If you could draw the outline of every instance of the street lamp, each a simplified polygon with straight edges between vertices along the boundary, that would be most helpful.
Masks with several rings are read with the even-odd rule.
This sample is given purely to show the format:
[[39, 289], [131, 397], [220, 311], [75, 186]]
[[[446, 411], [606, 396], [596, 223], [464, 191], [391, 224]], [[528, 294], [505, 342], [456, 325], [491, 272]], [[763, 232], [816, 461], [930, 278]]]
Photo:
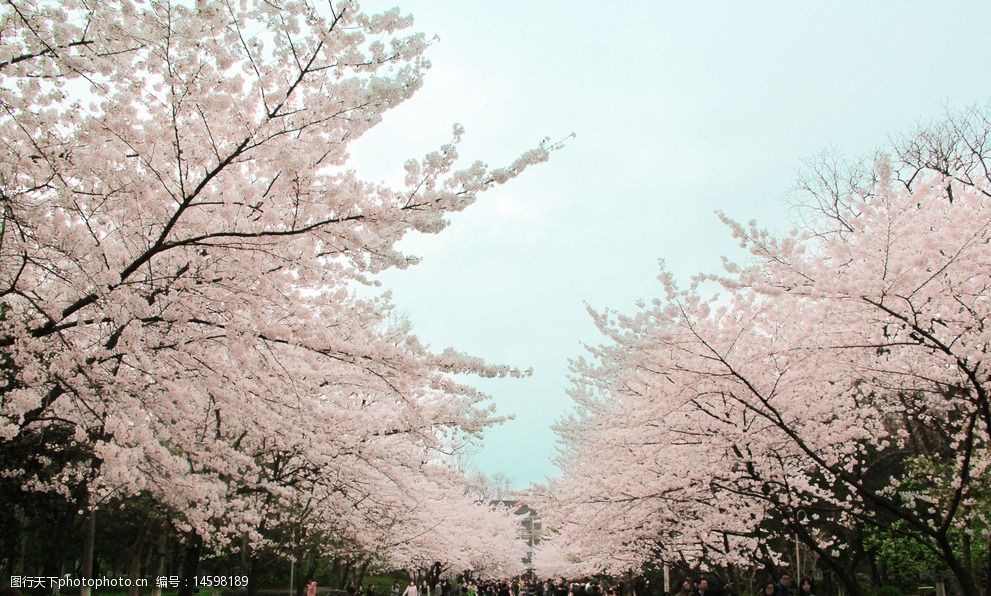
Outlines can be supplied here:
[[290, 568], [289, 589], [288, 596], [294, 596], [295, 557], [295, 529], [293, 529], [291, 534], [290, 557]]
[[798, 536], [798, 524], [808, 519], [805, 511], [801, 509], [798, 509], [795, 516], [796, 521], [795, 530], [795, 537], [796, 585], [800, 594], [801, 578], [800, 548]]
[[528, 559], [530, 580], [534, 581], [535, 577], [534, 564], [534, 524], [535, 512], [531, 509], [528, 515], [529, 528], [528, 539]]

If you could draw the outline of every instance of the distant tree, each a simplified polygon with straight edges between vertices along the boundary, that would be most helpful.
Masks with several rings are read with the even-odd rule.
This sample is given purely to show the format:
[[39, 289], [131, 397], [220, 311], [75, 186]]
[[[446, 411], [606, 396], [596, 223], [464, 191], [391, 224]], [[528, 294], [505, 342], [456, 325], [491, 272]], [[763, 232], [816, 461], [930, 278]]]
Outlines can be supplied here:
[[512, 480], [505, 474], [501, 472], [496, 472], [490, 475], [481, 472], [477, 472], [471, 476], [472, 481], [473, 493], [478, 499], [490, 501], [510, 499], [514, 497], [514, 493], [512, 489]]

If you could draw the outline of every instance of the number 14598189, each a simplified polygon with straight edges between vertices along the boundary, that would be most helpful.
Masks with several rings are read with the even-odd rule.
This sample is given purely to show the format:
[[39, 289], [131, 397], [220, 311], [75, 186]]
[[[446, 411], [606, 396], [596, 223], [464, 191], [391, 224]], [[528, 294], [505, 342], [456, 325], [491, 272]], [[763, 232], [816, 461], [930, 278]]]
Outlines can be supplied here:
[[209, 575], [205, 576], [195, 576], [195, 587], [244, 587], [248, 585], [248, 576], [244, 575], [238, 576]]

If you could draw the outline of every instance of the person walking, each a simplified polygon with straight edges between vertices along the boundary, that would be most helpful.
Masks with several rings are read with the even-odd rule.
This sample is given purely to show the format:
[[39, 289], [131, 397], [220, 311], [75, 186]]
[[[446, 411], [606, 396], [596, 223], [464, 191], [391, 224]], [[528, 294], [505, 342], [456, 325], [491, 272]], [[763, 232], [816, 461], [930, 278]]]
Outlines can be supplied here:
[[416, 585], [413, 579], [410, 579], [407, 587], [401, 596], [418, 596], [418, 593]]
[[733, 583], [728, 583], [721, 586], [712, 586], [707, 578], [700, 578], [698, 582], [698, 596], [732, 596], [733, 592], [732, 593]]
[[779, 582], [775, 586], [775, 591], [774, 596], [792, 596], [791, 588], [790, 588], [792, 580], [790, 573], [783, 573], [780, 577]]

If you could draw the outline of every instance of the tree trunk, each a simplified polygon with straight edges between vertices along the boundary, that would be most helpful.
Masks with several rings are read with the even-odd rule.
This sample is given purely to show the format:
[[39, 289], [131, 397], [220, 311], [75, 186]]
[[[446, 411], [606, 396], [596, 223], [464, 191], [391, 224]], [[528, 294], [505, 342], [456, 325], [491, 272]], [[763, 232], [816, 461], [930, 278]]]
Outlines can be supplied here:
[[436, 585], [444, 569], [440, 562], [436, 562], [428, 568], [426, 578], [431, 589]]
[[735, 570], [735, 566], [733, 564], [729, 564], [726, 569], [727, 571], [727, 591], [728, 594], [740, 594], [740, 586], [737, 585], [738, 577]]
[[985, 585], [984, 592], [985, 596], [991, 596], [991, 539], [989, 539], [986, 545], [986, 558]]
[[13, 575], [24, 577], [25, 574], [24, 569], [28, 537], [27, 518], [22, 507], [18, 506], [15, 509], [15, 516], [19, 525], [19, 538], [17, 558], [13, 568]]
[[355, 584], [360, 588], [364, 580], [365, 575], [369, 564], [367, 560], [363, 562], [358, 571], [355, 580]]
[[[257, 552], [249, 547], [247, 539], [247, 534], [244, 533], [242, 559], [248, 552], [248, 564], [247, 568], [248, 582], [246, 589], [247, 596], [257, 596], [258, 586], [258, 579], [260, 568], [260, 562]], [[266, 529], [266, 522], [264, 519], [259, 525], [258, 530], [259, 534], [263, 534]], [[269, 502], [271, 497], [267, 496], [265, 502], [266, 506]]]
[[[93, 565], [95, 538], [96, 520], [96, 508], [90, 508], [86, 528], [86, 532], [84, 540], [80, 574], [82, 578], [92, 578], [93, 574]], [[80, 596], [90, 596], [91, 591], [91, 587], [87, 586], [80, 587]]]
[[302, 596], [306, 590], [308, 585], [314, 578], [317, 566], [318, 558], [315, 545], [309, 552], [306, 558], [307, 564], [304, 570], [301, 566], [298, 582], [295, 591], [296, 596]]
[[942, 553], [944, 562], [948, 565], [956, 580], [960, 591], [963, 596], [981, 596], [976, 583], [975, 579], [972, 574], [968, 572], [963, 563], [957, 558], [949, 541], [949, 539], [944, 535], [937, 537], [937, 543]]
[[[858, 559], [866, 553], [861, 549], [862, 544], [858, 537], [855, 543], [855, 548], [851, 554], [852, 559], [845, 562], [839, 561], [824, 550], [806, 530], [800, 530], [799, 535], [803, 543], [822, 561], [835, 573], [841, 585], [846, 589], [850, 596], [865, 596], [865, 593], [858, 580], [855, 571], [858, 566]], [[872, 571], [877, 572], [873, 556], [869, 555]], [[800, 594], [798, 585], [795, 594]]]
[[241, 547], [239, 555], [242, 569], [247, 569], [249, 562], [249, 555], [248, 540], [247, 533], [243, 531], [241, 538]]
[[965, 531], [962, 536], [962, 551], [961, 555], [964, 568], [971, 577], [974, 577], [974, 568], [972, 558], [972, 545], [971, 538]]
[[[69, 534], [76, 516], [76, 508], [70, 505], [57, 515], [57, 519], [49, 547], [45, 549], [42, 570], [42, 577], [60, 577], [63, 567], [63, 561], [69, 540]], [[47, 591], [39, 589], [35, 592], [41, 594]]]
[[141, 575], [142, 560], [144, 556], [147, 545], [147, 538], [149, 526], [146, 520], [130, 548], [128, 564], [128, 576], [131, 581], [131, 585], [128, 589], [128, 596], [140, 596], [140, 588], [136, 585]]
[[353, 561], [349, 560], [345, 560], [340, 568], [340, 574], [337, 579], [338, 583], [337, 587], [342, 589], [346, 587], [347, 583], [352, 576]]
[[841, 585], [850, 596], [867, 596], [859, 582], [854, 571], [856, 566], [837, 561], [830, 557], [822, 556], [821, 558], [833, 572]]
[[248, 583], [246, 587], [246, 596], [257, 596], [258, 586], [258, 577], [260, 562], [256, 553], [252, 551], [248, 565]]
[[142, 553], [140, 548], [130, 551], [128, 561], [128, 574], [131, 584], [128, 588], [128, 596], [140, 596], [140, 588], [136, 585], [141, 576]]
[[202, 546], [202, 538], [197, 534], [193, 534], [188, 543], [184, 546], [183, 550], [182, 569], [178, 596], [192, 596], [196, 585], [195, 581], [199, 567], [199, 562]]
[[876, 557], [875, 557], [873, 551], [869, 557], [872, 584], [875, 588], [881, 586], [882, 582], [880, 574], [878, 569]]
[[[154, 564], [155, 568], [155, 578], [164, 577], [165, 573], [165, 563], [167, 547], [167, 537], [166, 530], [167, 526], [161, 528], [161, 532], [157, 540], [154, 552], [155, 560]], [[162, 588], [156, 583], [152, 589], [151, 596], [161, 596]]]

